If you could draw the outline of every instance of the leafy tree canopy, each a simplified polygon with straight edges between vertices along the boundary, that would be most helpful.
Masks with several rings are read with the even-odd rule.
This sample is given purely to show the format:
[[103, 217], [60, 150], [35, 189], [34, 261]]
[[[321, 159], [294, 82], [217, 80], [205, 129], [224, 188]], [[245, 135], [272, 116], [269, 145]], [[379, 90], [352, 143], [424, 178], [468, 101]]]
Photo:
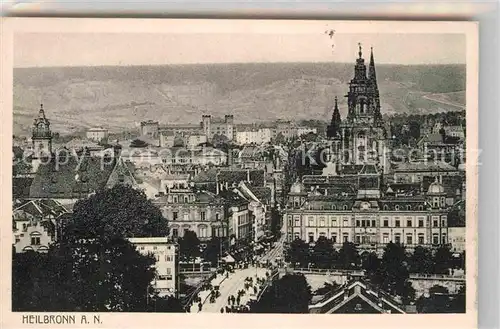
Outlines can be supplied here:
[[127, 186], [117, 185], [115, 187], [98, 192], [86, 199], [78, 201], [73, 208], [73, 219], [67, 229], [66, 237], [72, 239], [90, 239], [107, 240], [117, 238], [140, 237], [159, 237], [168, 235], [168, 230], [167, 221], [162, 215], [160, 210], [148, 200], [143, 192], [135, 190]]

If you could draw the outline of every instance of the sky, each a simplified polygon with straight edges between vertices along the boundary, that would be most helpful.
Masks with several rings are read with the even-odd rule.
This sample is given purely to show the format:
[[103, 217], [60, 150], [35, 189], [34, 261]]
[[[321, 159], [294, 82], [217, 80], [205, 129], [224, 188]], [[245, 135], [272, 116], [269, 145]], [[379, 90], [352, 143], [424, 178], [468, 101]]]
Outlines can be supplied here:
[[354, 62], [358, 51], [358, 42], [362, 43], [364, 58], [369, 59], [369, 50], [372, 46], [377, 64], [464, 64], [466, 60], [466, 39], [464, 34], [452, 33], [399, 34], [393, 33], [361, 34], [337, 33], [331, 38], [326, 34], [324, 28], [315, 33], [283, 33], [261, 32], [189, 33], [88, 33], [45, 33], [17, 32], [14, 36], [14, 67], [82, 66], [121, 65], [152, 65], [175, 64], [219, 63], [277, 62]]

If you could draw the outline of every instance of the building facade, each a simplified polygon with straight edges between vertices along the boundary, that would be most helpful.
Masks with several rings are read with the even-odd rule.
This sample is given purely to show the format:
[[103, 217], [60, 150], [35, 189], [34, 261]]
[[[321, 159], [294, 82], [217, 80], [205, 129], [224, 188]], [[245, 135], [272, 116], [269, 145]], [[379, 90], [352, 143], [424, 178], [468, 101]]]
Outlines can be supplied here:
[[400, 243], [411, 249], [417, 246], [424, 246], [431, 247], [449, 244], [449, 235], [447, 221], [447, 208], [445, 202], [445, 193], [442, 185], [437, 182], [430, 185], [428, 190], [424, 195], [395, 197], [389, 193], [381, 193], [378, 174], [359, 175], [358, 191], [356, 197], [336, 195], [323, 195], [313, 192], [308, 193], [302, 183], [298, 182], [294, 183], [289, 194], [284, 223], [288, 242], [298, 238], [313, 244], [320, 236], [330, 239], [335, 246], [339, 247], [345, 242], [351, 242], [357, 244], [360, 249], [381, 252], [389, 242]]
[[152, 255], [156, 261], [154, 266], [156, 273], [152, 286], [159, 296], [173, 296], [177, 297], [179, 280], [178, 275], [178, 246], [166, 237], [140, 237], [136, 238], [128, 238], [129, 242], [135, 246], [138, 252], [144, 255]]
[[109, 131], [107, 129], [99, 127], [94, 127], [96, 128], [91, 128], [87, 130], [86, 135], [87, 139], [91, 140], [98, 143], [104, 142], [105, 144], [108, 140], [109, 135]]
[[203, 115], [201, 124], [203, 132], [209, 141], [211, 141], [215, 135], [224, 136], [231, 141], [235, 138], [234, 134], [235, 132], [234, 125], [234, 119], [233, 115], [225, 115], [223, 120], [212, 118], [212, 115]]
[[213, 237], [227, 237], [228, 233], [228, 225], [225, 213], [224, 200], [213, 194], [208, 192], [197, 192], [193, 190], [186, 184], [175, 184], [173, 188], [166, 187], [166, 195], [160, 197], [152, 201], [161, 209], [164, 216], [168, 221], [170, 235], [173, 239], [182, 238], [187, 230], [195, 232], [200, 241], [205, 241], [209, 240]]

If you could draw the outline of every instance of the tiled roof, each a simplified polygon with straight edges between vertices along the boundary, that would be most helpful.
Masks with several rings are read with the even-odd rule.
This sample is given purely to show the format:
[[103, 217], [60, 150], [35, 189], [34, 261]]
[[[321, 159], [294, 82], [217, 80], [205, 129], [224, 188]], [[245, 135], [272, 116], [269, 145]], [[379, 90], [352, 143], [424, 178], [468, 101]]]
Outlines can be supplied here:
[[[218, 175], [217, 179], [219, 183], [237, 184], [242, 181], [246, 181], [248, 173], [247, 170], [231, 169], [233, 170], [221, 170]], [[196, 183], [208, 183], [216, 181], [217, 170], [216, 168], [212, 168], [205, 171], [202, 171], [192, 179]], [[264, 170], [249, 170], [249, 174], [252, 185], [262, 186], [264, 182]]]
[[271, 189], [267, 187], [258, 187], [249, 185], [248, 187], [255, 196], [262, 202], [266, 204], [270, 202], [271, 198]]
[[85, 197], [90, 193], [104, 188], [116, 163], [109, 158], [92, 157], [89, 155], [80, 154], [78, 159], [72, 156], [65, 158], [60, 157], [57, 166], [55, 158], [45, 164], [40, 165], [31, 185], [30, 194], [30, 198], [53, 198], [58, 199], [63, 198], [68, 199]]
[[[462, 184], [465, 178], [461, 176], [457, 175], [458, 176], [442, 176], [442, 184], [444, 191], [448, 197], [456, 197], [458, 189], [460, 196], [462, 192]], [[435, 181], [435, 177], [424, 176], [422, 183], [424, 191], [427, 191], [430, 185]]]
[[27, 178], [23, 177], [17, 178], [18, 177], [13, 177], [12, 181], [13, 187], [12, 185], [13, 190], [12, 191], [14, 200], [15, 199], [24, 198], [28, 198], [30, 193], [30, 188], [33, 181], [33, 178]]
[[439, 161], [435, 162], [433, 161], [431, 162], [407, 162], [398, 164], [396, 168], [394, 168], [394, 172], [420, 172], [441, 171], [456, 171], [458, 170], [449, 164]]
[[359, 173], [359, 172], [363, 167], [363, 165], [343, 165], [340, 170], [341, 173], [345, 175], [355, 175]]
[[378, 175], [378, 171], [375, 165], [371, 164], [365, 164], [359, 172], [360, 175]]

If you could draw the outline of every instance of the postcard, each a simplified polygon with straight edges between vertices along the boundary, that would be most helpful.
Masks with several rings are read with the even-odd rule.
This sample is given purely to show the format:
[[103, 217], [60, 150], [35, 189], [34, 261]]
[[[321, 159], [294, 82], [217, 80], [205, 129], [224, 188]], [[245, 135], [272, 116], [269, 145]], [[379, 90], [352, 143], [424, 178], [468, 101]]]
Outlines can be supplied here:
[[3, 156], [1, 173], [3, 218], [2, 231], [2, 325], [9, 328], [62, 327], [66, 328], [205, 327], [267, 328], [316, 326], [355, 327], [433, 327], [474, 328], [477, 324], [478, 25], [474, 22], [155, 19], [9, 18], [2, 19], [2, 149], [12, 149], [12, 158]]

